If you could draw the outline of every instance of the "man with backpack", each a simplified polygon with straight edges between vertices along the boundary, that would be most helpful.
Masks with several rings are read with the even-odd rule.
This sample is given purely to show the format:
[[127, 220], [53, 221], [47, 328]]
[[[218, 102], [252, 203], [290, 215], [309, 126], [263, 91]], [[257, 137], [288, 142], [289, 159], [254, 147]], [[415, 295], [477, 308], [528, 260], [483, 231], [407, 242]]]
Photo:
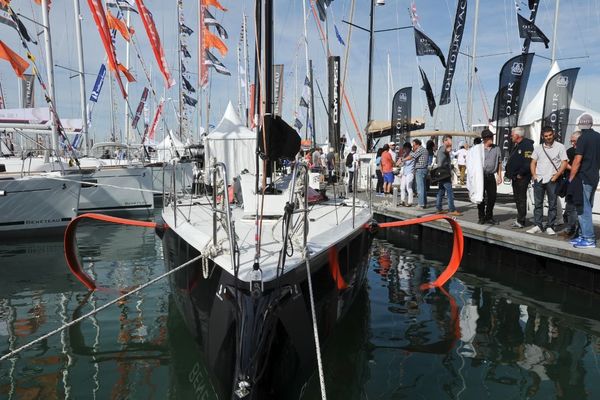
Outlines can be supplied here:
[[358, 161], [358, 157], [356, 153], [357, 149], [357, 145], [353, 145], [350, 152], [347, 156], [345, 161], [345, 165], [348, 172], [348, 193], [353, 193], [353, 184], [355, 168], [356, 164]]

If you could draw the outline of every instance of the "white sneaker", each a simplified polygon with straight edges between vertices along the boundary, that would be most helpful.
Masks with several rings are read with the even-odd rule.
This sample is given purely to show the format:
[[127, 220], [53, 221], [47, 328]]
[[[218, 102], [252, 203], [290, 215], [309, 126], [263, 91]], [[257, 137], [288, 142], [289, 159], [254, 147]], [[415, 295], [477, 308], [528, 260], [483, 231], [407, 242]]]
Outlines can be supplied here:
[[549, 235], [556, 235], [556, 233], [551, 227], [547, 227], [545, 231], [546, 234]]
[[542, 232], [542, 231], [537, 225], [526, 231], [526, 232], [530, 234], [534, 234]]

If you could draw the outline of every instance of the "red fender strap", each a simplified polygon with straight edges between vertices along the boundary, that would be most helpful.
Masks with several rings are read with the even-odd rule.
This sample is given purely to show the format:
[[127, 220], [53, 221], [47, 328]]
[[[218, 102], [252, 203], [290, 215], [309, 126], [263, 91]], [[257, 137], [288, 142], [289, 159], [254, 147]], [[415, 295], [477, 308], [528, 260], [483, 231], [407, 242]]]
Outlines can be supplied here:
[[118, 224], [151, 228], [157, 228], [156, 222], [133, 220], [92, 213], [87, 213], [76, 217], [70, 222], [65, 231], [64, 238], [64, 251], [67, 264], [74, 276], [90, 290], [97, 290], [97, 285], [93, 280], [83, 269], [77, 255], [77, 244], [75, 234], [78, 223], [83, 219], [91, 219]]
[[[443, 219], [450, 223], [453, 230], [453, 248], [451, 258], [446, 268], [438, 278], [433, 282], [421, 284], [420, 290], [424, 290], [435, 287], [438, 288], [445, 284], [457, 271], [463, 256], [464, 248], [464, 239], [461, 226], [455, 219], [444, 215], [428, 215], [423, 217], [401, 221], [397, 221], [379, 224], [379, 228], [386, 228], [406, 226], [424, 223]], [[366, 224], [365, 228], [370, 228]]]

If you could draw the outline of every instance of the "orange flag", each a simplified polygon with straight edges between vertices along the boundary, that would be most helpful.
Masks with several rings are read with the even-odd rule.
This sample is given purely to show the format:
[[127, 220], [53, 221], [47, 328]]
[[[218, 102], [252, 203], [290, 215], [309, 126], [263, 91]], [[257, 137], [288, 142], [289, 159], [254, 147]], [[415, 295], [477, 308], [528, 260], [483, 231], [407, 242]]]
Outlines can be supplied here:
[[[36, 4], [41, 5], [41, 3], [42, 5], [41, 0], [34, 0]], [[51, 5], [51, 0], [48, 0], [48, 7], [52, 6]], [[5, 1], [11, 2], [10, 1], [10, 0], [4, 0]], [[3, 1], [3, 0], [0, 0], [0, 2]]]
[[8, 47], [5, 43], [0, 40], [0, 59], [4, 59], [10, 63], [16, 74], [19, 78], [23, 78], [23, 74], [28, 67], [29, 67], [29, 63]]
[[116, 29], [126, 41], [130, 42], [130, 31], [124, 22], [112, 15], [111, 11], [106, 9], [106, 14], [108, 25], [110, 29]]
[[119, 63], [117, 65], [119, 71], [123, 73], [123, 74], [129, 82], [133, 82], [137, 81], [135, 79], [128, 69], [123, 65]]
[[7, 7], [9, 6], [11, 0], [0, 0], [0, 6]]
[[227, 47], [219, 37], [211, 33], [207, 28], [203, 28], [203, 32], [204, 48], [216, 48], [220, 52], [222, 56], [226, 55], [228, 51]]
[[218, 1], [219, 0], [201, 0], [203, 6], [213, 6], [218, 9], [223, 11], [227, 11], [227, 9], [222, 6]]

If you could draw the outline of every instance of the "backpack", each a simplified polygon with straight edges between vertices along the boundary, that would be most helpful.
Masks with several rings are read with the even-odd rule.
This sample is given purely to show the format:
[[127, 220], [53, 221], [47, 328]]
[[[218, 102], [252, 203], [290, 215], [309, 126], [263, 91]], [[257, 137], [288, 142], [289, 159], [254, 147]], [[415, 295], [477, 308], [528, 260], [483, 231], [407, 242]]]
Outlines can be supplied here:
[[354, 157], [354, 153], [349, 153], [346, 158], [345, 163], [346, 167], [351, 168], [353, 165]]

